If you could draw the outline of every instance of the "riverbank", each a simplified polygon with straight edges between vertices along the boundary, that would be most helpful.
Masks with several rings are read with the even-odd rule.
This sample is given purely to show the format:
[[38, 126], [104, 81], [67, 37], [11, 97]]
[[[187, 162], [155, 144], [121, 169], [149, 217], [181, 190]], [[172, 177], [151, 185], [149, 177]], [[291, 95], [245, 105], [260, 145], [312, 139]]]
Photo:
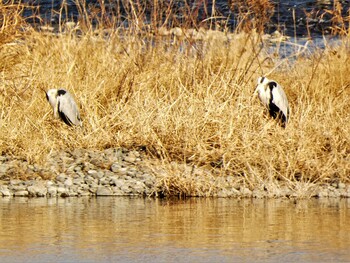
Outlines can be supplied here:
[[130, 150], [119, 148], [113, 148], [100, 151], [85, 150], [63, 151], [52, 155], [44, 165], [32, 165], [22, 159], [0, 156], [0, 196], [7, 197], [70, 197], [93, 196], [129, 196], [152, 197], [213, 197], [236, 198], [350, 198], [350, 185], [335, 181], [328, 184], [297, 182], [279, 182], [275, 180], [263, 180], [260, 185], [252, 187], [245, 183], [245, 179], [234, 176], [218, 176], [219, 171], [213, 168], [209, 169], [186, 165], [165, 164], [147, 157], [144, 151]]
[[[301, 44], [278, 33], [271, 35], [261, 34], [254, 30], [247, 32], [230, 32], [222, 30], [159, 27], [148, 31], [144, 28], [90, 29], [83, 30], [82, 24], [62, 24], [61, 32], [37, 31], [30, 27], [14, 27], [15, 31], [0, 39], [1, 82], [0, 87], [0, 135], [2, 195], [14, 196], [52, 196], [115, 195], [166, 196], [274, 197], [308, 198], [313, 197], [348, 197], [350, 150], [349, 93], [349, 37], [345, 36], [333, 45], [324, 38], [322, 48], [311, 39]], [[291, 112], [286, 130], [268, 116], [266, 109], [252, 96], [259, 76], [266, 76], [283, 86], [288, 98]], [[45, 90], [61, 87], [69, 90], [77, 103], [83, 123], [81, 128], [73, 128], [53, 118], [52, 110], [45, 97]]]

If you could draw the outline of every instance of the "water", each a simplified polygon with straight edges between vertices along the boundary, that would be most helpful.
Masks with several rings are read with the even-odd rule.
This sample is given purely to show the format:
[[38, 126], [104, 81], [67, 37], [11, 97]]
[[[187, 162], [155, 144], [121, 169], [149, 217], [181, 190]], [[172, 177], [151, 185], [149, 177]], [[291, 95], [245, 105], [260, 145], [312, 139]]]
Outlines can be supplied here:
[[[330, 33], [329, 27], [332, 26], [332, 16], [328, 14], [325, 10], [332, 10], [334, 1], [324, 0], [294, 0], [284, 1], [277, 0], [272, 1], [275, 6], [275, 10], [270, 23], [266, 26], [268, 32], [273, 32], [277, 29], [286, 35], [291, 36], [305, 37], [311, 35], [312, 37], [326, 35]], [[121, 19], [119, 26], [127, 25], [127, 13], [130, 13], [130, 1], [118, 0], [106, 0], [102, 1], [96, 0], [23, 0], [23, 2], [33, 6], [40, 7], [39, 12], [34, 13], [42, 18], [33, 21], [53, 24], [57, 24], [61, 14], [63, 20], [78, 20], [79, 14], [76, 2], [82, 7], [85, 6], [88, 11], [95, 10], [100, 10], [100, 2], [104, 2], [106, 14], [113, 16], [120, 15]], [[215, 17], [214, 20], [222, 22], [231, 28], [234, 29], [238, 22], [238, 14], [233, 11], [229, 8], [229, 4], [230, 0], [218, 0], [214, 1], [208, 0], [181, 1], [172, 1], [172, 10], [176, 12], [176, 21], [168, 20], [170, 24], [180, 22], [183, 20], [188, 22], [187, 16], [184, 12], [188, 12], [189, 8], [185, 7], [186, 2], [190, 7], [191, 13], [197, 21], [196, 24], [199, 25], [204, 21], [214, 21], [208, 17]], [[139, 1], [143, 4], [141, 13], [145, 15], [149, 22], [151, 19], [151, 13], [153, 1]], [[343, 16], [349, 16], [348, 12], [350, 4], [350, 0], [339, 0], [343, 7], [342, 12]], [[32, 9], [27, 9], [23, 15], [31, 17], [33, 13]], [[198, 12], [198, 17], [196, 14], [197, 6], [199, 7]], [[166, 8], [162, 11], [165, 15]], [[163, 2], [169, 3], [167, 0]], [[215, 9], [215, 13], [211, 12]], [[212, 7], [215, 3], [215, 8]]]
[[107, 198], [36, 199], [18, 198], [0, 198], [0, 262], [156, 262], [315, 262], [350, 262], [350, 218], [350, 200], [308, 200], [295, 202], [287, 200], [249, 200], [215, 199], [161, 200], [135, 198]]

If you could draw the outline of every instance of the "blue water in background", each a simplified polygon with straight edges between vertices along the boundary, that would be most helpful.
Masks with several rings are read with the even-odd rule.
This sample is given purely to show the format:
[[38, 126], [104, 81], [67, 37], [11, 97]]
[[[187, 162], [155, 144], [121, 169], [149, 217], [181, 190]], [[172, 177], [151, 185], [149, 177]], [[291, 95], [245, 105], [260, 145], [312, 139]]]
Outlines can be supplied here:
[[[314, 1], [307, 0], [301, 1], [296, 0], [294, 1], [273, 1], [275, 4], [275, 10], [271, 20], [267, 27], [268, 33], [278, 30], [284, 34], [290, 36], [318, 36], [330, 34], [329, 28], [332, 24], [330, 15], [325, 12], [326, 9], [333, 10], [333, 1], [322, 0]], [[178, 0], [174, 2], [175, 9], [178, 10], [177, 15], [178, 21], [181, 21], [181, 10], [186, 9], [185, 3], [189, 4], [194, 13], [198, 11], [198, 20], [203, 21], [212, 16], [216, 16], [216, 21], [220, 20], [227, 25], [233, 30], [237, 23], [237, 14], [231, 11], [227, 0], [219, 0], [215, 1], [203, 0]], [[23, 2], [40, 8], [36, 11], [37, 18], [32, 20], [32, 22], [48, 24], [58, 24], [60, 15], [63, 20], [77, 21], [79, 16], [77, 6], [78, 0], [24, 0]], [[129, 5], [129, 1], [123, 0], [101, 0], [105, 5], [107, 14], [111, 16], [115, 15], [124, 16]], [[81, 0], [79, 5], [84, 5], [89, 10], [100, 7], [99, 1], [93, 0]], [[350, 0], [346, 0], [340, 1], [343, 7], [343, 15], [349, 15]], [[33, 9], [27, 9], [24, 14], [27, 18], [33, 14]], [[152, 2], [151, 0], [145, 10], [145, 16], [150, 20], [150, 15], [148, 7]], [[145, 1], [139, 1], [142, 3], [148, 3]], [[213, 3], [216, 5], [213, 10]], [[63, 12], [60, 13], [60, 8]], [[121, 24], [116, 26], [123, 26]]]

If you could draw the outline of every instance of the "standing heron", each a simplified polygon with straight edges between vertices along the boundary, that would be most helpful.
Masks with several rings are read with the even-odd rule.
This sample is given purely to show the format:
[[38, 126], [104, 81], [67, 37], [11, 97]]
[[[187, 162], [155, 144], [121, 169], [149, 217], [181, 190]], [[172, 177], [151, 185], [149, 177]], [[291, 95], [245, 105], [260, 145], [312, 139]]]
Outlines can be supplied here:
[[82, 126], [82, 124], [80, 116], [77, 105], [72, 96], [67, 90], [63, 89], [49, 89], [46, 93], [46, 97], [48, 101], [53, 109], [54, 117], [58, 119], [58, 117], [68, 125], [71, 126], [73, 125]]
[[259, 77], [256, 88], [254, 94], [258, 94], [260, 101], [266, 106], [269, 111], [270, 116], [281, 121], [282, 127], [285, 128], [289, 118], [289, 106], [288, 102], [287, 97], [281, 85], [279, 85], [276, 81], [267, 79], [266, 77]]

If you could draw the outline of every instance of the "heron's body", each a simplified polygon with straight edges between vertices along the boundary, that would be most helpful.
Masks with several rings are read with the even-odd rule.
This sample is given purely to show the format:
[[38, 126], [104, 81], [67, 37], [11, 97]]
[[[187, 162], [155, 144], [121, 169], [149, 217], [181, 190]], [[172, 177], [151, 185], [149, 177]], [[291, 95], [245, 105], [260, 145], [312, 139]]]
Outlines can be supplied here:
[[275, 119], [279, 119], [281, 122], [283, 127], [285, 127], [288, 121], [289, 117], [289, 106], [287, 97], [282, 87], [276, 81], [267, 79], [266, 77], [259, 77], [255, 93], [257, 93], [262, 103], [268, 108], [270, 116], [271, 116]]
[[46, 97], [54, 111], [54, 115], [57, 119], [58, 117], [62, 120], [68, 125], [70, 126], [74, 125], [81, 126], [82, 124], [79, 113], [78, 108], [72, 96], [67, 90], [63, 89], [51, 89], [46, 92]]

